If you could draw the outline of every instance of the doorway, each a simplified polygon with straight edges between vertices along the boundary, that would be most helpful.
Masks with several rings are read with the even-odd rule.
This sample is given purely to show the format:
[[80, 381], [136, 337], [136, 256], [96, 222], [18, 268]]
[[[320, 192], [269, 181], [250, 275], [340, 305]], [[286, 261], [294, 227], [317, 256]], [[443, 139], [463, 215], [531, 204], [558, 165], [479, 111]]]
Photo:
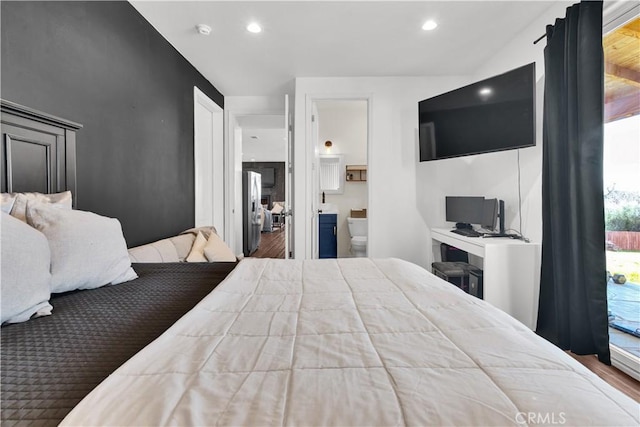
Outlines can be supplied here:
[[[260, 183], [259, 190], [260, 194], [256, 196], [259, 201], [258, 211], [259, 235], [257, 246], [251, 249], [243, 248], [245, 256], [261, 258], [286, 258], [286, 231], [288, 224], [285, 216], [287, 195], [286, 188], [288, 155], [285, 116], [280, 114], [264, 115], [235, 115], [236, 127], [236, 141], [241, 141], [240, 157], [241, 161], [241, 174], [253, 173], [258, 175]], [[238, 211], [242, 213], [235, 218], [242, 224], [247, 219], [242, 218], [247, 216], [245, 211], [248, 207], [240, 201], [238, 205]], [[241, 188], [242, 200], [246, 198], [246, 188]]]
[[313, 258], [342, 258], [367, 256], [368, 250], [369, 187], [368, 182], [369, 101], [365, 99], [317, 99], [312, 101], [312, 136], [311, 140], [314, 156], [312, 195], [314, 206], [312, 224], [312, 250]]

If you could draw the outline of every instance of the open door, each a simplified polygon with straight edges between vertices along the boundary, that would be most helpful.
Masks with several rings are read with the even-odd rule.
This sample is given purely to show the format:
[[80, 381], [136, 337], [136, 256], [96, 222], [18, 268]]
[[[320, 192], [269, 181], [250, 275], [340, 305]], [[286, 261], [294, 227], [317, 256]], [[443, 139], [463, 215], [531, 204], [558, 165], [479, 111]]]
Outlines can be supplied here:
[[225, 229], [224, 194], [225, 185], [224, 164], [224, 147], [223, 110], [194, 85], [194, 159], [195, 203], [195, 227], [213, 225], [221, 234]]
[[285, 94], [285, 119], [286, 147], [286, 159], [287, 159], [285, 167], [285, 209], [283, 213], [285, 218], [285, 259], [288, 259], [292, 257], [293, 228], [292, 201], [292, 178], [293, 168], [292, 161], [293, 157], [292, 148], [292, 129], [289, 108], [289, 99], [287, 94]]
[[312, 259], [319, 259], [319, 239], [318, 235], [319, 225], [319, 216], [318, 211], [320, 202], [319, 195], [319, 159], [318, 154], [319, 124], [319, 118], [318, 109], [315, 101], [312, 102], [311, 129], [311, 142], [313, 149], [312, 172], [312, 193], [311, 200], [312, 204], [311, 209], [311, 251]]

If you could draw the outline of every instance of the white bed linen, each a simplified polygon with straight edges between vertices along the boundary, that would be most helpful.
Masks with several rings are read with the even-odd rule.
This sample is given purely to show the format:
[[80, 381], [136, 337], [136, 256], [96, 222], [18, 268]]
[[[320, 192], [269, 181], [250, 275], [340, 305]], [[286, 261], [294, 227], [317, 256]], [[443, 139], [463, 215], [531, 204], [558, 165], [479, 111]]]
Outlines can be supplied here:
[[511, 317], [488, 304], [466, 294], [414, 264], [395, 259], [374, 260], [359, 258], [315, 261], [244, 259], [224, 282], [164, 334], [121, 367], [92, 392], [63, 420], [64, 425], [509, 425], [520, 424], [607, 425], [639, 425], [639, 405]]

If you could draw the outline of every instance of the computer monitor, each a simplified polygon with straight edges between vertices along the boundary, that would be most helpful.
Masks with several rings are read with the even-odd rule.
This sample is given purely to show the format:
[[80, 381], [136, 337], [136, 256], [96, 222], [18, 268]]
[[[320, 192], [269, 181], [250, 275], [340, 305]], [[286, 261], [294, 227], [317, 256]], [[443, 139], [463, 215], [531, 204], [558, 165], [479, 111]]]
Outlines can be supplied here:
[[445, 201], [446, 217], [446, 221], [455, 222], [463, 226], [473, 224], [483, 224], [484, 216], [484, 197], [468, 196], [446, 196]]
[[481, 227], [488, 230], [493, 231], [497, 230], [497, 226], [499, 211], [499, 204], [498, 199], [494, 198], [495, 199], [484, 199], [483, 214], [483, 219], [481, 223]]

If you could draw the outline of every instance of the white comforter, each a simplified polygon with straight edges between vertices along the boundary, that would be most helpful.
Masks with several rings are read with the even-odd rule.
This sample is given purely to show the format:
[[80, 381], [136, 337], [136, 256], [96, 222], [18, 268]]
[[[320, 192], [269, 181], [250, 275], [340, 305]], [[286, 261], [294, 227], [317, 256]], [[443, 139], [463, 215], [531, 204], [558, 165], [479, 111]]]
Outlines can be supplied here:
[[92, 392], [68, 416], [62, 424], [73, 425], [487, 425], [541, 424], [570, 425], [639, 425], [639, 405], [598, 378], [580, 364], [506, 314], [442, 281], [418, 266], [396, 259], [375, 260], [361, 259], [298, 261], [244, 259], [224, 282], [164, 334], [126, 363]]

